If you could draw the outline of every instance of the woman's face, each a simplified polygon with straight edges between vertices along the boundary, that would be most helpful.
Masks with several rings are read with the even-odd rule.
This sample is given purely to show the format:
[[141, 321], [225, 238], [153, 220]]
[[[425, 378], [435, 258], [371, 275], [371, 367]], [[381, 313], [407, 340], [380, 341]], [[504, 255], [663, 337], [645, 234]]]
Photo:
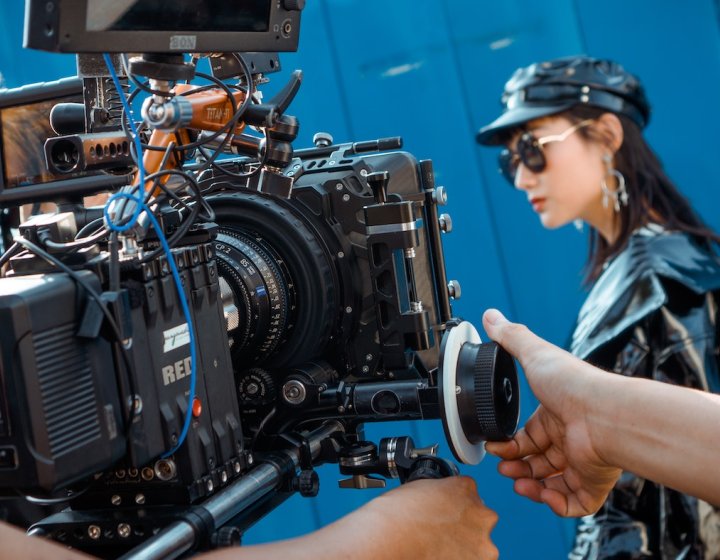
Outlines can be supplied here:
[[[524, 132], [528, 132], [537, 139], [561, 135], [562, 140], [544, 143], [542, 147], [545, 155], [546, 165], [542, 171], [533, 172], [520, 160], [515, 177], [515, 187], [526, 193], [528, 201], [539, 216], [544, 227], [552, 229], [557, 228], [577, 219], [581, 219], [597, 226], [596, 221], [606, 219], [609, 210], [602, 205], [601, 182], [607, 172], [602, 158], [604, 151], [599, 143], [583, 138], [577, 129], [571, 130], [574, 123], [562, 116], [552, 116], [528, 122], [525, 130], [514, 135], [508, 145], [509, 150], [515, 150], [520, 137]], [[585, 126], [593, 126], [591, 121]]]

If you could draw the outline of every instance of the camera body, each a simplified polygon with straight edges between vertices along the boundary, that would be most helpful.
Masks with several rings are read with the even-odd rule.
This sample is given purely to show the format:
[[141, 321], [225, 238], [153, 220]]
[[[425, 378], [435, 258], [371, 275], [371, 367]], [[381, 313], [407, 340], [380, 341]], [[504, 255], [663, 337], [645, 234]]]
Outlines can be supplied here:
[[[121, 273], [121, 289], [110, 292], [107, 283], [107, 259], [96, 246], [78, 258], [87, 262], [73, 264], [83, 283], [62, 272], [49, 271], [34, 259], [15, 258], [13, 276], [0, 280], [2, 315], [7, 328], [0, 338], [3, 376], [2, 399], [6, 406], [0, 447], [6, 460], [0, 478], [3, 489], [30, 493], [49, 492], [108, 468], [126, 455], [127, 467], [143, 467], [177, 443], [189, 406], [203, 407], [204, 414], [194, 414], [191, 431], [177, 461], [179, 478], [187, 483], [190, 500], [205, 494], [190, 487], [220, 476], [217, 469], [232, 469], [242, 451], [242, 436], [223, 313], [220, 306], [217, 270], [209, 232], [206, 241], [177, 246], [175, 257], [195, 324], [203, 326], [198, 332], [197, 381], [194, 401], [188, 401], [188, 386], [180, 381], [190, 374], [189, 336], [175, 286], [169, 281], [167, 267], [160, 259], [138, 266], [130, 266]], [[115, 313], [121, 328], [121, 341], [102, 331], [103, 314], [87, 290], [92, 288]], [[124, 360], [118, 355], [117, 344], [123, 345]]]
[[[240, 416], [249, 438], [270, 409], [277, 408], [276, 422], [297, 423], [301, 416], [343, 417], [335, 409], [342, 404], [337, 388], [340, 383], [416, 378], [435, 367], [445, 324], [441, 321], [439, 299], [449, 309], [447, 290], [437, 284], [433, 263], [433, 242], [424, 224], [437, 219], [433, 188], [422, 184], [420, 164], [408, 153], [351, 154], [352, 144], [298, 154], [284, 171], [296, 176], [291, 198], [285, 199], [257, 191], [251, 181], [239, 190], [220, 172], [200, 180], [211, 193], [205, 198], [216, 214], [216, 224], [199, 223], [173, 251], [198, 333], [198, 373], [195, 402], [204, 412], [194, 417], [188, 443], [177, 462], [190, 470], [177, 473], [188, 487], [188, 501], [205, 495], [209, 480], [219, 489], [221, 475], [246, 466]], [[66, 273], [47, 270], [46, 263], [26, 254], [10, 259], [13, 275], [0, 280], [0, 311], [14, 328], [3, 333], [4, 399], [9, 406], [0, 446], [11, 469], [0, 471], [0, 486], [30, 491], [51, 491], [114, 464], [126, 445], [130, 453], [127, 468], [141, 469], [177, 442], [188, 406], [187, 383], [190, 359], [188, 330], [164, 256], [140, 265], [130, 260], [122, 267], [120, 289], [111, 293], [107, 278], [108, 255], [97, 245], [76, 256], [74, 265], [115, 310], [128, 363], [113, 349], [112, 333], [103, 333], [96, 301]], [[297, 377], [297, 387], [324, 386], [328, 401], [283, 398], [282, 387]], [[378, 205], [366, 178], [379, 170], [388, 172], [388, 203]], [[401, 400], [385, 407], [383, 417], [418, 417], [418, 408], [404, 410]], [[99, 457], [83, 440], [117, 444]], [[373, 210], [386, 211], [385, 224], [369, 225]], [[405, 254], [412, 251], [413, 277], [407, 275]], [[71, 442], [72, 454], [55, 441]], [[44, 226], [33, 223], [22, 228], [43, 230]], [[367, 420], [381, 412], [370, 406]], [[78, 403], [87, 403], [88, 411], [80, 413]], [[355, 423], [358, 413], [348, 412]]]

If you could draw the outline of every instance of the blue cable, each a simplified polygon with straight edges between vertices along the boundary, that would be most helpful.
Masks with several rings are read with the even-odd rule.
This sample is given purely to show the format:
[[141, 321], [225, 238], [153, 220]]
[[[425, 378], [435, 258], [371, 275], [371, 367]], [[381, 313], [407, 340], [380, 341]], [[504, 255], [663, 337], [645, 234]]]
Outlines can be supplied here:
[[[145, 191], [145, 174], [142, 147], [139, 134], [132, 118], [132, 111], [122, 91], [121, 85], [113, 64], [108, 54], [104, 52], [103, 56], [129, 122], [137, 155], [141, 198], [128, 193], [117, 193], [110, 197], [103, 210], [104, 216], [110, 230], [118, 232], [126, 231], [135, 225], [141, 212], [145, 212], [156, 232], [159, 241], [167, 257], [171, 272], [178, 291], [178, 295], [188, 328], [190, 343], [191, 363], [190, 386], [188, 405], [182, 430], [176, 445], [170, 450], [163, 454], [161, 458], [167, 458], [176, 452], [181, 446], [186, 438], [190, 425], [192, 414], [192, 404], [195, 398], [196, 378], [196, 345], [194, 329], [188, 304], [172, 251], [157, 220], [145, 203], [144, 199]], [[133, 200], [137, 206], [130, 220], [124, 225], [120, 226], [114, 223], [109, 214], [109, 208], [114, 201], [119, 199]]]
[[[103, 56], [126, 115], [133, 135], [132, 139], [135, 145], [139, 175], [139, 190], [143, 195], [142, 199], [131, 196], [122, 197], [117, 194], [110, 197], [105, 206], [103, 211], [106, 223], [111, 230], [119, 232], [127, 231], [135, 225], [144, 205], [145, 185], [145, 172], [143, 162], [142, 143], [137, 129], [132, 116], [132, 110], [122, 90], [120, 82], [109, 54], [104, 53]], [[113, 223], [112, 219], [109, 214], [109, 208], [112, 202], [120, 198], [128, 198], [136, 202], [137, 206], [130, 220], [123, 226], [119, 226]]]

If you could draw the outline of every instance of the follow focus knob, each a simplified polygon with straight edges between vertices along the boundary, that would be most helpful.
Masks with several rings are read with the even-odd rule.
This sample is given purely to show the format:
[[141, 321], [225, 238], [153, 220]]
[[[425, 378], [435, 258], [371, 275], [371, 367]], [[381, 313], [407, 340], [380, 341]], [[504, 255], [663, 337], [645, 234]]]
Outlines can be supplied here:
[[515, 362], [509, 353], [493, 342], [483, 344], [475, 328], [468, 322], [462, 321], [455, 325], [450, 324], [441, 343], [438, 383], [442, 423], [450, 448], [457, 459], [466, 464], [477, 464], [485, 454], [484, 445], [486, 441], [503, 441], [512, 437], [516, 431], [519, 419], [519, 387]]
[[460, 351], [458, 369], [468, 373], [459, 377], [458, 384], [460, 391], [457, 397], [460, 420], [468, 440], [474, 443], [481, 441], [503, 441], [512, 437], [516, 430], [519, 411], [518, 379], [513, 359], [508, 352], [494, 342], [478, 344], [465, 343]]

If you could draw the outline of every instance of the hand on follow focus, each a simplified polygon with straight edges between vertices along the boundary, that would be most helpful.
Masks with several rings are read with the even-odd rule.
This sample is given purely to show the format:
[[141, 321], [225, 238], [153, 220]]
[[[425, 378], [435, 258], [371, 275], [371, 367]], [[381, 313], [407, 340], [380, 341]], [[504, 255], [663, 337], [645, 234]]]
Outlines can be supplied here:
[[483, 317], [484, 327], [489, 336], [519, 360], [532, 390], [541, 404], [524, 426], [509, 442], [486, 443], [486, 450], [502, 459], [498, 467], [500, 473], [515, 480], [514, 488], [517, 493], [538, 502], [546, 503], [557, 515], [572, 517], [587, 515], [599, 510], [622, 471], [603, 460], [592, 439], [592, 418], [587, 407], [592, 401], [593, 387], [607, 374], [538, 337], [523, 325], [511, 323], [497, 310], [487, 310]]

